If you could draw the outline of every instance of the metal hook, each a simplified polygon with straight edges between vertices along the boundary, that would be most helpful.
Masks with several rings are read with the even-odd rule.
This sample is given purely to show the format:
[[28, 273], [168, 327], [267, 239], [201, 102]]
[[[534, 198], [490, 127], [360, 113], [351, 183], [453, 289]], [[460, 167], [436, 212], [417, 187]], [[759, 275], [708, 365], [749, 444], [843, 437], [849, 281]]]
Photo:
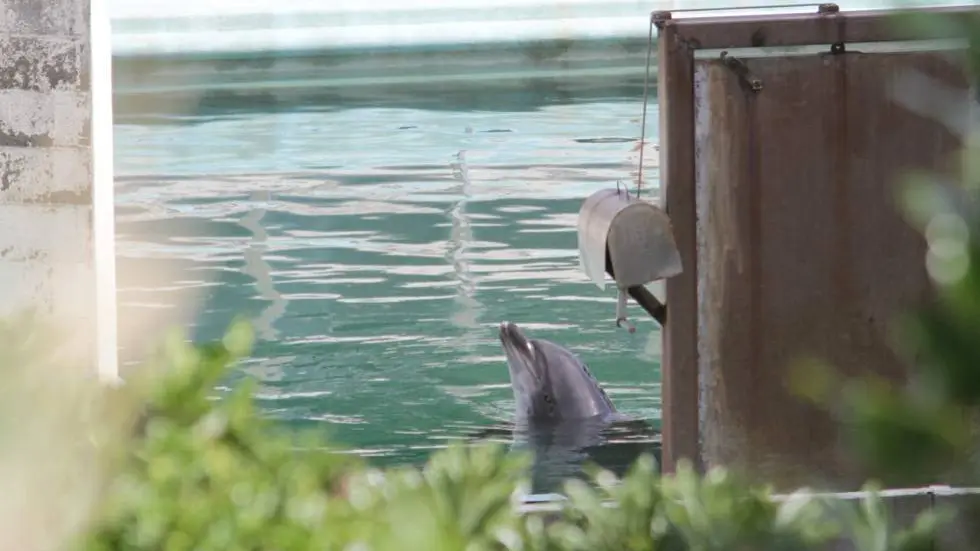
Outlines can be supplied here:
[[627, 318], [626, 312], [627, 304], [627, 290], [624, 288], [620, 288], [618, 292], [616, 314], [616, 323], [617, 327], [623, 327], [624, 323], [630, 334], [635, 333], [636, 329], [633, 325]]
[[734, 56], [732, 56], [726, 51], [722, 51], [719, 57], [720, 61], [726, 66], [733, 71], [743, 84], [747, 86], [752, 92], [760, 92], [763, 88], [763, 83], [761, 79], [754, 75], [744, 61]]
[[624, 322], [628, 331], [628, 332], [632, 334], [636, 332], [635, 326], [626, 318], [618, 318], [616, 322], [617, 327], [621, 327]]
[[627, 199], [631, 198], [630, 197], [629, 192], [628, 186], [627, 188], [624, 184], [623, 185], [621, 180], [617, 180], [616, 185], [617, 189], [617, 193], [625, 193]]

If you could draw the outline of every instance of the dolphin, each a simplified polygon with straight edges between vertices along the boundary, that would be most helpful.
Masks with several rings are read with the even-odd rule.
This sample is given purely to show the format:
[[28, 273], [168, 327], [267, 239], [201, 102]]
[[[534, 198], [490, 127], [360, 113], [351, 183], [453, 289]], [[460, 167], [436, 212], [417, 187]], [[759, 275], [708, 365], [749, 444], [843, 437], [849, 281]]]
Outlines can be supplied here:
[[530, 338], [514, 323], [504, 322], [500, 324], [499, 337], [506, 356], [516, 408], [512, 430], [513, 440], [512, 449], [530, 448], [535, 458], [532, 467], [532, 492], [548, 492], [558, 490], [566, 479], [584, 475], [582, 468], [585, 462], [592, 460], [622, 476], [637, 454], [659, 446], [659, 431], [655, 431], [645, 422], [620, 413], [584, 362], [567, 348], [547, 340]]
[[499, 336], [507, 359], [511, 383], [516, 401], [516, 421], [538, 424], [595, 419], [611, 421], [627, 418], [618, 412], [607, 394], [582, 360], [566, 348], [547, 340], [528, 338], [515, 323], [503, 322], [500, 326]]

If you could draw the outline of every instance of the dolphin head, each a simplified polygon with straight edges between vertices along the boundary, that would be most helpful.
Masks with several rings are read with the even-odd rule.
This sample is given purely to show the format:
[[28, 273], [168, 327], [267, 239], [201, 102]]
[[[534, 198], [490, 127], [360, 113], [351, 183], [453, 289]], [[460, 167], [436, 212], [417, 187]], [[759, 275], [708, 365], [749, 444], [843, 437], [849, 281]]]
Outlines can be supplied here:
[[586, 419], [613, 414], [617, 411], [604, 391], [583, 362], [568, 349], [547, 340], [528, 338], [515, 323], [505, 322], [500, 325], [499, 335], [507, 360], [511, 382], [515, 397], [518, 419], [538, 422]]

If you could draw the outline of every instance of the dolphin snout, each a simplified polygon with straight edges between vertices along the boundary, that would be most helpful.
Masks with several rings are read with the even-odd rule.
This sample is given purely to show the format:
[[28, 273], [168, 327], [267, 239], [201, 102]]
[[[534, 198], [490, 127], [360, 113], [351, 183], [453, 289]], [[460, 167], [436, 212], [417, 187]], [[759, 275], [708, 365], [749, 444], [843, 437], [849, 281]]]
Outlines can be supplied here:
[[527, 339], [518, 326], [514, 323], [505, 321], [500, 324], [499, 336], [501, 341], [505, 346], [509, 346], [519, 350], [525, 351], [529, 349], [529, 344]]
[[516, 337], [522, 336], [520, 330], [516, 324], [508, 321], [500, 322], [499, 330], [500, 338], [503, 340], [511, 340]]
[[535, 366], [536, 358], [535, 348], [532, 343], [516, 324], [506, 321], [500, 324], [499, 337], [506, 356], [512, 384], [516, 392], [523, 393], [523, 389], [533, 381], [539, 380], [540, 377]]

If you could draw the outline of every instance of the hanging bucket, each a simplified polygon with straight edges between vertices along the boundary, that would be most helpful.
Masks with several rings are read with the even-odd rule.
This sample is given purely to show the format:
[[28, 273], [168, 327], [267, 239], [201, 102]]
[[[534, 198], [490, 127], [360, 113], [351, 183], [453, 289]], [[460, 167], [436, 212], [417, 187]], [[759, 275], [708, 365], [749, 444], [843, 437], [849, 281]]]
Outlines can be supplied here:
[[663, 210], [649, 202], [629, 194], [626, 189], [609, 188], [597, 191], [585, 200], [580, 210], [578, 220], [578, 237], [580, 266], [587, 276], [601, 288], [605, 287], [607, 251], [614, 274], [615, 283], [620, 292], [620, 304], [617, 310], [617, 322], [625, 320], [625, 303], [626, 289], [677, 275], [682, 272], [681, 258], [673, 237], [669, 218]]

